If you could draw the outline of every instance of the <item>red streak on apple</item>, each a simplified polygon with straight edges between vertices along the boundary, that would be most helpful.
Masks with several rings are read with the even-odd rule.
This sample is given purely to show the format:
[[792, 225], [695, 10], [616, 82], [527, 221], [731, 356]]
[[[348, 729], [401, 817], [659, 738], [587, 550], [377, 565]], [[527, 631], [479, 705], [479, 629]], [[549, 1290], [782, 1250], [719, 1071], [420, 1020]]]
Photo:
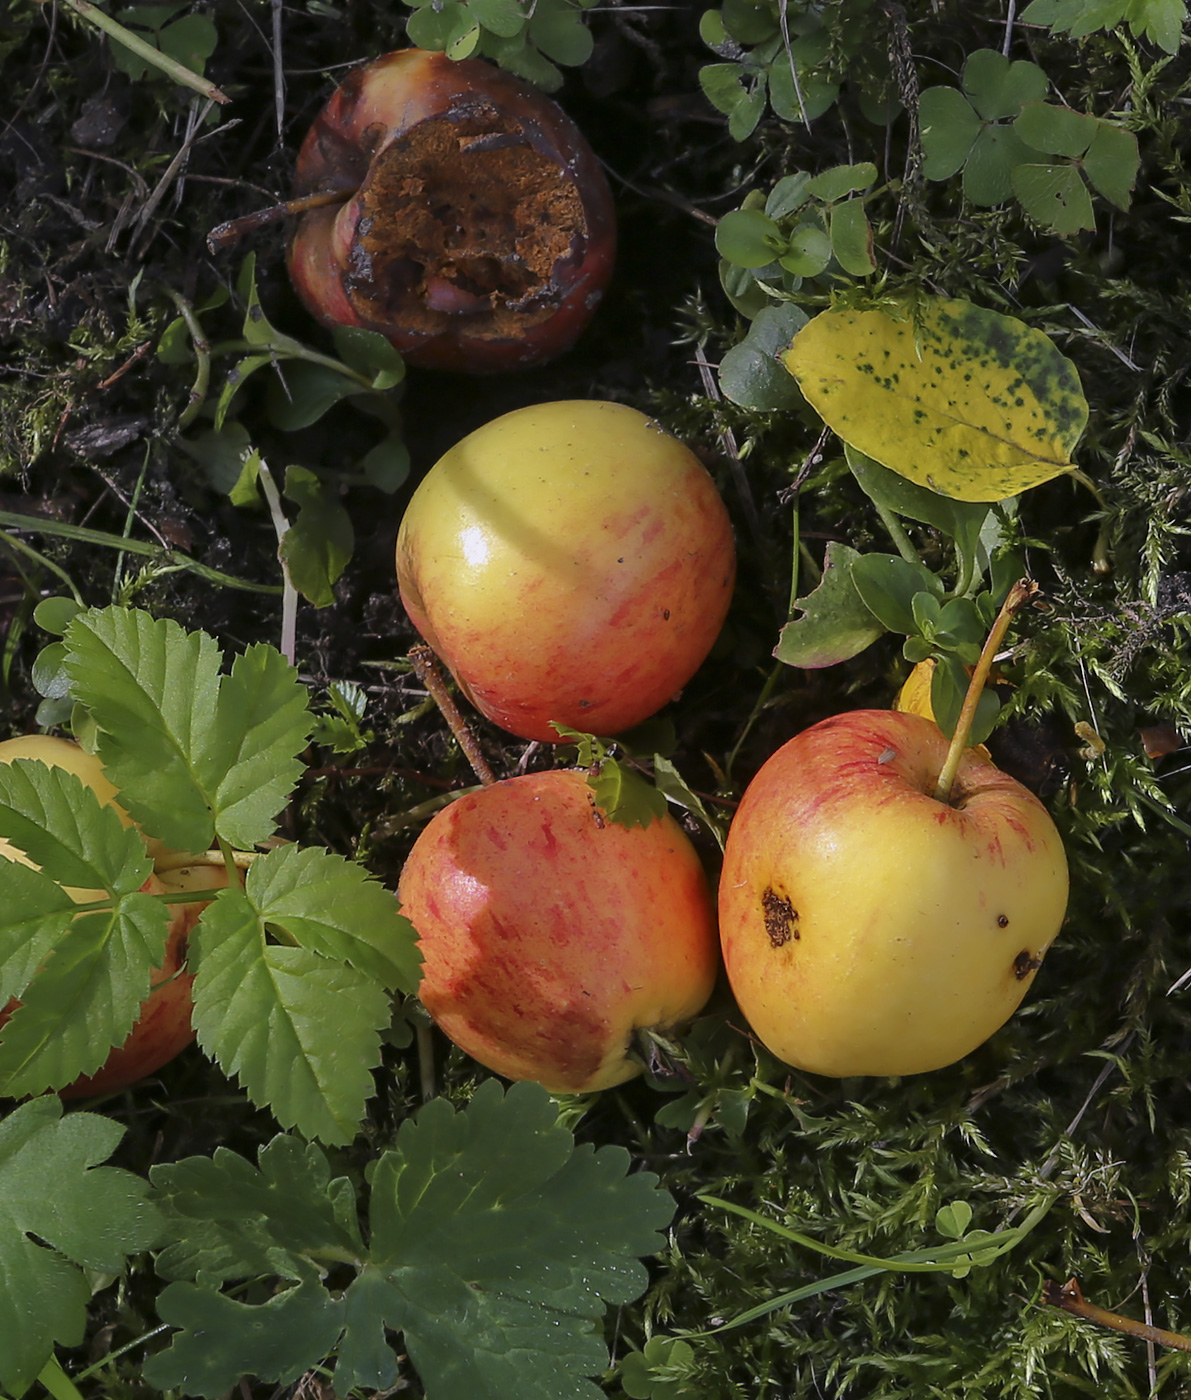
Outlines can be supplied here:
[[1025, 787], [970, 750], [964, 757], [948, 805], [932, 796], [948, 743], [932, 720], [893, 711], [858, 711], [832, 717], [798, 735], [767, 761], [747, 789], [729, 832], [718, 900], [725, 966], [741, 1009], [765, 1046], [792, 1066], [829, 1075], [900, 1075], [940, 1068], [967, 1054], [997, 1030], [1016, 1009], [1065, 917], [1068, 874], [1061, 839], [1045, 807]]
[[698, 855], [678, 824], [667, 816], [642, 829], [599, 820], [583, 773], [559, 770], [505, 780], [457, 800], [434, 817], [418, 838], [401, 874], [399, 893], [404, 913], [418, 930], [424, 961], [420, 997], [437, 1024], [463, 1051], [507, 1079], [539, 1081], [554, 1092], [587, 1092], [624, 1082], [641, 1070], [629, 1054], [634, 1028], [656, 1027], [662, 1033], [693, 1018], [710, 996], [718, 965], [714, 910]]
[[287, 254], [292, 282], [311, 313], [325, 324], [364, 327], [384, 334], [411, 364], [473, 373], [519, 368], [544, 362], [570, 347], [591, 317], [611, 275], [615, 253], [615, 215], [603, 169], [578, 130], [558, 105], [521, 79], [480, 60], [454, 61], [439, 53], [408, 49], [386, 55], [351, 72], [312, 125], [298, 157], [293, 195], [342, 194], [339, 202], [305, 212], [298, 222]]
[[731, 523], [713, 480], [696, 455], [644, 415], [623, 405], [596, 401], [563, 401], [517, 410], [480, 427], [444, 455], [415, 490], [398, 533], [395, 562], [402, 600], [414, 624], [480, 711], [500, 726], [525, 738], [557, 742], [554, 720], [588, 733], [615, 734], [653, 715], [687, 683], [712, 647], [727, 613], [736, 572]]

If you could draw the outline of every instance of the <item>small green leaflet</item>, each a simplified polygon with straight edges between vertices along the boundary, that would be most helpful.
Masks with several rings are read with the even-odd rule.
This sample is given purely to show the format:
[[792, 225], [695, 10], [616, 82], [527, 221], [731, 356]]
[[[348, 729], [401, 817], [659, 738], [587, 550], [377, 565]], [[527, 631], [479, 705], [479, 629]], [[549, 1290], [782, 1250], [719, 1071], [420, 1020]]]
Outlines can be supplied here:
[[587, 780], [595, 806], [608, 821], [627, 827], [647, 827], [667, 813], [666, 798], [637, 771], [611, 757], [610, 746], [596, 736], [572, 729], [561, 722], [551, 721], [562, 741], [576, 744], [578, 749], [578, 767], [587, 770]]
[[[384, 1333], [396, 1329], [427, 1393], [437, 1400], [596, 1400], [603, 1394], [590, 1379], [609, 1364], [600, 1324], [607, 1304], [629, 1303], [648, 1283], [640, 1258], [656, 1251], [674, 1204], [649, 1173], [626, 1174], [630, 1158], [621, 1148], [576, 1146], [549, 1096], [537, 1084], [515, 1084], [506, 1092], [489, 1079], [462, 1112], [438, 1098], [401, 1126], [395, 1147], [381, 1155], [371, 1174], [369, 1246], [356, 1230], [354, 1193], [345, 1178], [332, 1179], [320, 1151], [280, 1136], [261, 1152], [257, 1169], [226, 1152], [153, 1169], [172, 1242], [158, 1259], [158, 1272], [175, 1279], [159, 1297], [159, 1316], [178, 1329], [167, 1349], [149, 1360], [144, 1371], [152, 1385], [210, 1398], [228, 1391], [244, 1374], [287, 1383], [338, 1349], [333, 1382], [338, 1394], [389, 1387], [398, 1381], [398, 1360]], [[245, 1303], [219, 1285], [279, 1281], [265, 1303]], [[330, 1268], [355, 1271], [346, 1287], [330, 1289], [324, 1281]]]
[[237, 848], [248, 849], [272, 835], [275, 821], [302, 769], [297, 757], [306, 744], [311, 725], [306, 693], [289, 663], [272, 647], [257, 644], [235, 659], [229, 674], [220, 674], [221, 655], [214, 640], [204, 632], [186, 633], [177, 623], [134, 609], [111, 607], [79, 613], [66, 631], [66, 666], [75, 698], [88, 708], [99, 730], [98, 753], [127, 810], [150, 835], [181, 851], [207, 850], [216, 834]]
[[54, 1345], [77, 1346], [83, 1343], [91, 1287], [82, 1269], [119, 1272], [127, 1255], [153, 1246], [160, 1238], [160, 1217], [148, 1198], [148, 1186], [124, 1170], [98, 1165], [112, 1154], [124, 1133], [118, 1125], [93, 1114], [76, 1112], [63, 1119], [61, 1101], [50, 1095], [17, 1107], [0, 1124], [0, 1388], [18, 1398], [30, 1387], [53, 1354]]
[[1073, 38], [1079, 39], [1103, 29], [1113, 28], [1127, 21], [1134, 37], [1148, 37], [1168, 54], [1175, 54], [1180, 46], [1186, 15], [1186, 0], [1034, 0], [1020, 15], [1026, 23], [1049, 26], [1055, 33], [1067, 33]]
[[[42, 866], [40, 872], [17, 862], [3, 865], [4, 901], [0, 913], [0, 1007], [18, 995], [22, 1004], [0, 1031], [0, 1095], [18, 1097], [66, 1085], [81, 1074], [99, 1069], [113, 1045], [123, 1043], [149, 990], [150, 971], [162, 961], [169, 919], [164, 903], [138, 891], [151, 870], [142, 839], [72, 773], [23, 758], [0, 768], [0, 833]], [[109, 900], [109, 908], [82, 914], [64, 884], [91, 903]]]
[[249, 869], [244, 889], [225, 889], [202, 916], [190, 959], [195, 971], [193, 1019], [200, 1045], [229, 1074], [237, 1076], [254, 1101], [268, 1106], [282, 1124], [329, 1143], [350, 1141], [373, 1089], [371, 1071], [380, 1061], [380, 1032], [391, 1023], [389, 991], [415, 991], [421, 967], [414, 930], [399, 912], [395, 897], [358, 865], [318, 848], [287, 846], [259, 857]]

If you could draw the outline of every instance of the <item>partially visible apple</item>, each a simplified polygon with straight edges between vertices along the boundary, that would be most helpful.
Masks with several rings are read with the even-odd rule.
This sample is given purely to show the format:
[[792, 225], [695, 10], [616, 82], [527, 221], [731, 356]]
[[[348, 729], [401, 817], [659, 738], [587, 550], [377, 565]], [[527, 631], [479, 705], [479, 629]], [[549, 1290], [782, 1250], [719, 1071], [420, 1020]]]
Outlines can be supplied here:
[[629, 1055], [635, 1029], [654, 1028], [664, 1034], [692, 1019], [711, 994], [719, 962], [713, 903], [697, 853], [677, 823], [667, 815], [644, 828], [612, 824], [597, 813], [583, 772], [558, 770], [507, 779], [456, 800], [433, 818], [418, 838], [403, 870], [398, 891], [404, 913], [417, 929], [424, 960], [420, 996], [429, 1013], [449, 1038], [480, 1063], [511, 1080], [536, 1080], [553, 1092], [588, 1092], [618, 1084], [638, 1074], [642, 1065]]
[[[85, 1076], [59, 1091], [63, 1097], [79, 1097], [124, 1087], [156, 1071], [192, 1042], [190, 987], [194, 977], [184, 971], [187, 939], [206, 903], [196, 901], [169, 906], [171, 919], [164, 961], [151, 975], [152, 989], [128, 1038], [93, 1076]], [[116, 801], [117, 791], [107, 778], [99, 759], [71, 740], [47, 735], [28, 735], [0, 742], [0, 764], [28, 758], [72, 772], [95, 793], [101, 804], [112, 806], [126, 828], [136, 825]], [[142, 889], [151, 894], [179, 893], [224, 887], [228, 881], [223, 866], [189, 861], [155, 841], [146, 843], [149, 855], [165, 867], [151, 874]], [[7, 840], [0, 837], [0, 859], [34, 864]], [[101, 891], [68, 889], [75, 902], [86, 902], [101, 896]], [[0, 1010], [0, 1031], [11, 1014], [15, 1003]]]
[[740, 1008], [762, 1043], [794, 1067], [830, 1076], [915, 1074], [952, 1064], [990, 1037], [1017, 1009], [1064, 918], [1069, 882], [1062, 841], [1045, 807], [1025, 787], [969, 750], [962, 758], [948, 803], [933, 796], [949, 744], [933, 722], [916, 714], [860, 710], [831, 717], [796, 736], [767, 761], [747, 788], [729, 832], [719, 894], [720, 931], [726, 969]]
[[613, 735], [650, 717], [687, 683], [714, 644], [728, 610], [735, 574], [732, 526], [712, 477], [690, 450], [637, 410], [607, 401], [561, 401], [516, 410], [479, 428], [444, 455], [425, 477], [410, 501], [397, 536], [396, 565], [401, 597], [412, 621], [480, 711], [510, 732], [529, 739], [558, 741], [552, 720], [584, 732]]

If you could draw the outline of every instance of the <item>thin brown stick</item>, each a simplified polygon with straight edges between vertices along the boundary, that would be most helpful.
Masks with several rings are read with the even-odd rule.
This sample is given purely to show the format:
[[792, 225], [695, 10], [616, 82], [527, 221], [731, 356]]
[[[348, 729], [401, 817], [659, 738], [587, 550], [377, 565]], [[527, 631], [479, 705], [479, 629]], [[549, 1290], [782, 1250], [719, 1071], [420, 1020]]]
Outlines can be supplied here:
[[219, 225], [212, 229], [207, 236], [207, 248], [213, 253], [236, 242], [241, 238], [279, 220], [314, 209], [345, 201], [354, 190], [334, 190], [321, 192], [277, 203]]
[[1191, 1351], [1191, 1337], [1156, 1327], [1148, 1323], [1112, 1312], [1084, 1300], [1077, 1281], [1073, 1278], [1061, 1285], [1051, 1279], [1043, 1285], [1042, 1302], [1094, 1323], [1156, 1344], [1183, 1351]]
[[479, 781], [486, 787], [497, 781], [495, 775], [481, 752], [478, 742], [454, 700], [439, 668], [438, 658], [430, 647], [420, 643], [410, 650], [409, 659], [417, 676], [438, 707]]

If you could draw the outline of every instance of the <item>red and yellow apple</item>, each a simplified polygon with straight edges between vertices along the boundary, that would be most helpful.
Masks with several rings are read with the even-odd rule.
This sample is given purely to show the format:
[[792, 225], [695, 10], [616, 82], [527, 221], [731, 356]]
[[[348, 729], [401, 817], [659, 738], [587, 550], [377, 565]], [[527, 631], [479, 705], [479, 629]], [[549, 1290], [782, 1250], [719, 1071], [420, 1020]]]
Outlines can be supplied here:
[[765, 763], [747, 788], [729, 831], [719, 893], [719, 921], [725, 966], [739, 1007], [768, 1050], [793, 1067], [830, 1076], [914, 1074], [950, 1065], [990, 1037], [1015, 1012], [1062, 923], [1069, 890], [1062, 840], [1046, 808], [1021, 784], [969, 749], [962, 758], [948, 803], [933, 796], [949, 744], [933, 722], [917, 714], [858, 710], [826, 719], [793, 738]]
[[328, 199], [300, 215], [288, 252], [291, 280], [309, 311], [324, 324], [363, 327], [384, 334], [411, 364], [473, 373], [526, 367], [553, 358], [571, 345], [592, 316], [611, 274], [615, 255], [615, 215], [603, 168], [580, 133], [558, 105], [527, 83], [481, 60], [452, 60], [444, 54], [407, 48], [352, 70], [316, 119], [298, 155], [294, 186], [296, 200]]
[[618, 733], [653, 715], [687, 683], [713, 646], [727, 612], [736, 572], [732, 526], [713, 479], [694, 454], [645, 415], [617, 403], [578, 400], [547, 403], [510, 412], [468, 435], [437, 462], [417, 488], [401, 521], [395, 563], [402, 600], [414, 624], [482, 714], [513, 733], [529, 739], [557, 741], [551, 721], [603, 736]]
[[[169, 905], [170, 925], [164, 960], [151, 974], [151, 991], [128, 1038], [93, 1075], [85, 1076], [58, 1091], [64, 1098], [79, 1097], [120, 1089], [158, 1070], [195, 1039], [191, 1023], [191, 975], [185, 971], [186, 941], [207, 902], [196, 901]], [[92, 790], [101, 803], [113, 807], [125, 827], [135, 825], [115, 799], [118, 792], [105, 775], [100, 760], [69, 739], [32, 734], [0, 742], [0, 764], [27, 758], [70, 771]], [[154, 842], [146, 842], [149, 853], [163, 868], [151, 874], [142, 888], [151, 895], [222, 889], [227, 883], [225, 867], [183, 857]], [[34, 864], [8, 841], [0, 837], [0, 858]], [[69, 889], [76, 902], [88, 902], [102, 896], [102, 891]], [[0, 1031], [15, 1005], [0, 1009]]]
[[639, 1073], [642, 1064], [630, 1056], [635, 1030], [653, 1028], [663, 1035], [693, 1018], [711, 994], [719, 962], [713, 903], [698, 855], [678, 824], [667, 815], [642, 828], [618, 825], [599, 816], [583, 772], [557, 770], [507, 779], [456, 800], [434, 817], [419, 836], [403, 869], [398, 890], [403, 912], [417, 930], [424, 961], [419, 994], [427, 1010], [446, 1035], [481, 1064], [512, 1080], [536, 1080], [553, 1092], [586, 1092], [617, 1085]]

